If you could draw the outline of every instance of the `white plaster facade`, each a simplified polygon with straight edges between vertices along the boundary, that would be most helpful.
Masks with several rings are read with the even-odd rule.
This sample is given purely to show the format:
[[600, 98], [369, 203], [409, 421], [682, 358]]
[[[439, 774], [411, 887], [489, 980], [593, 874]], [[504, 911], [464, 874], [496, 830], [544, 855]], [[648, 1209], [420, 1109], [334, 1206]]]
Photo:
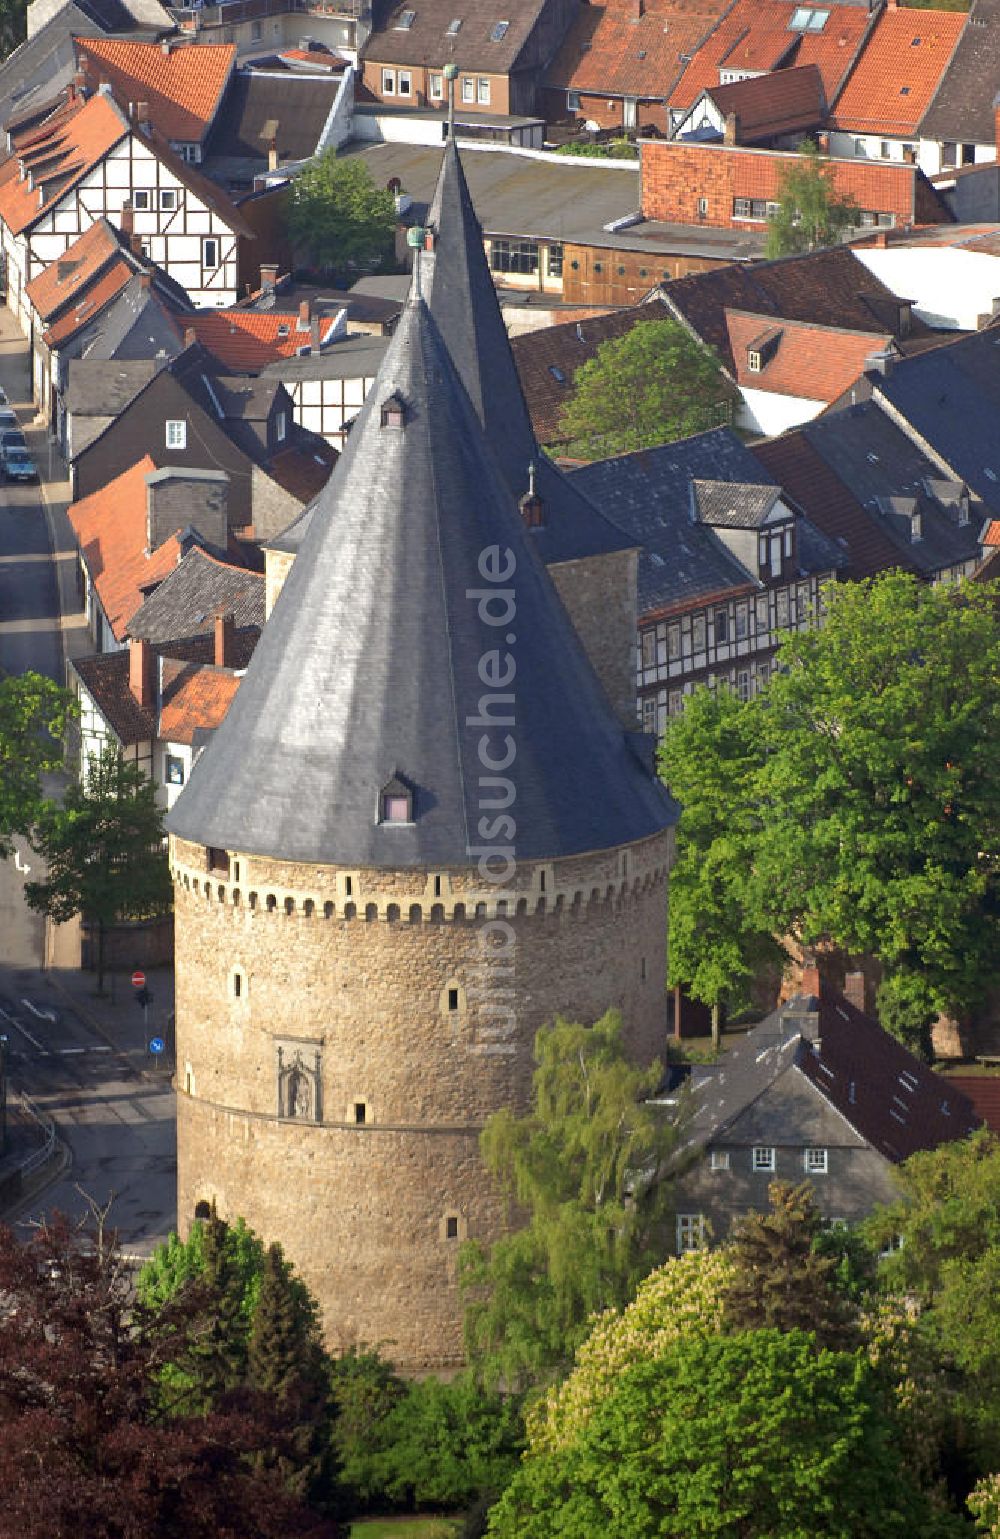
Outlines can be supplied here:
[[995, 162], [997, 152], [995, 144], [946, 145], [940, 142], [916, 137], [902, 138], [886, 135], [856, 134], [841, 130], [832, 130], [829, 135], [829, 151], [832, 156], [894, 163], [915, 162], [928, 177], [961, 165]]
[[1000, 256], [947, 245], [907, 245], [894, 243], [885, 249], [861, 246], [853, 247], [857, 258], [897, 295], [914, 300], [913, 313], [930, 326], [941, 329], [975, 330], [1000, 300]]
[[767, 437], [777, 436], [787, 430], [810, 420], [827, 408], [829, 402], [740, 386], [741, 401], [736, 410], [735, 425], [739, 429]]

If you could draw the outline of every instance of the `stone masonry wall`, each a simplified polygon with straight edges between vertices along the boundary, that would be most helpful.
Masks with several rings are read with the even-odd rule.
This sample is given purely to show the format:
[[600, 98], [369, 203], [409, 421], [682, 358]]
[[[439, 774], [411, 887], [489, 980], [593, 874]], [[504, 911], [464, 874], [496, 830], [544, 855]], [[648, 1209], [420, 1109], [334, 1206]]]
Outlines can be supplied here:
[[200, 1203], [215, 1201], [224, 1217], [242, 1215], [267, 1239], [279, 1239], [320, 1300], [331, 1345], [383, 1342], [401, 1367], [419, 1370], [461, 1360], [461, 1304], [455, 1280], [455, 1256], [462, 1238], [494, 1239], [504, 1229], [504, 1210], [478, 1162], [478, 1134], [487, 1115], [499, 1108], [528, 1106], [534, 1033], [557, 1014], [590, 1021], [613, 1005], [623, 1010], [631, 1049], [641, 1062], [664, 1055], [666, 884], [672, 837], [669, 832], [629, 849], [518, 869], [507, 902], [482, 889], [475, 869], [434, 872], [361, 872], [289, 865], [228, 852], [229, 867], [197, 845], [171, 841], [176, 893], [178, 1124], [178, 1210], [183, 1231]]
[[637, 551], [628, 550], [554, 565], [547, 569], [620, 722], [630, 729], [636, 728]]

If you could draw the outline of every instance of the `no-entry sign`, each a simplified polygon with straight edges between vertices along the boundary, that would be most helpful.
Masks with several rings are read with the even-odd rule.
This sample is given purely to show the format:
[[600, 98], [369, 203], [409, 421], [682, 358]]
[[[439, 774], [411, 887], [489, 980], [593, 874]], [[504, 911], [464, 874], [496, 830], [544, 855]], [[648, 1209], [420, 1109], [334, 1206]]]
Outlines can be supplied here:
[[133, 988], [140, 989], [144, 987], [146, 982], [146, 974], [140, 969], [136, 969], [131, 976], [131, 983]]

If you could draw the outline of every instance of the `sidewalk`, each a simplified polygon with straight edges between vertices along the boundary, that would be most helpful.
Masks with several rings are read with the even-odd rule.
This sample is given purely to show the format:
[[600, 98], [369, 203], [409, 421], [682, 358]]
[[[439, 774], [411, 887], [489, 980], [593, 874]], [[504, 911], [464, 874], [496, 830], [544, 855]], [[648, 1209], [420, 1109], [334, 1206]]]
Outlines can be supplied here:
[[[117, 972], [105, 975], [105, 994], [96, 995], [97, 973], [69, 968], [48, 968], [42, 976], [50, 984], [57, 1005], [68, 1005], [107, 1045], [130, 1058], [135, 1069], [154, 1075], [159, 1080], [169, 1078], [174, 1068], [173, 1049], [174, 977], [172, 967], [146, 971], [146, 987], [153, 997], [145, 1012], [136, 1002], [129, 975]], [[164, 1043], [163, 1053], [151, 1053], [149, 1045], [156, 1038]]]

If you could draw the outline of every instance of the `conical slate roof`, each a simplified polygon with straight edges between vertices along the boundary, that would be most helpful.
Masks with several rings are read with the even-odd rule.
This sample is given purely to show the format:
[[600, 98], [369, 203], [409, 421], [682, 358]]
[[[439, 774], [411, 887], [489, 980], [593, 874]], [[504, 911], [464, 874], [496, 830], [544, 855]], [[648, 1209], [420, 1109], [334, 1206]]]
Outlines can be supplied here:
[[543, 561], [555, 563], [629, 548], [633, 545], [541, 451], [532, 427], [483, 244], [482, 234], [454, 139], [448, 139], [436, 188], [427, 218], [434, 235], [434, 251], [426, 281], [429, 307], [515, 497], [520, 497], [527, 489], [529, 461], [537, 463], [537, 489], [546, 506], [546, 523], [536, 543]]
[[[298, 861], [390, 867], [469, 864], [470, 852], [494, 841], [479, 832], [480, 819], [496, 819], [498, 772], [513, 781], [516, 858], [553, 858], [636, 840], [672, 823], [677, 809], [629, 749], [523, 523], [424, 300], [411, 298], [347, 447], [316, 507], [310, 526], [233, 705], [166, 821], [171, 832], [204, 844]], [[394, 780], [412, 793], [412, 821], [379, 822], [381, 796]], [[486, 622], [477, 594], [506, 593], [514, 610], [500, 625]], [[503, 764], [513, 743], [513, 761], [502, 771], [483, 766], [481, 749]], [[502, 682], [509, 652], [517, 674], [504, 688]], [[401, 404], [404, 425], [392, 426], [392, 411]], [[507, 606], [495, 595], [493, 613]]]

